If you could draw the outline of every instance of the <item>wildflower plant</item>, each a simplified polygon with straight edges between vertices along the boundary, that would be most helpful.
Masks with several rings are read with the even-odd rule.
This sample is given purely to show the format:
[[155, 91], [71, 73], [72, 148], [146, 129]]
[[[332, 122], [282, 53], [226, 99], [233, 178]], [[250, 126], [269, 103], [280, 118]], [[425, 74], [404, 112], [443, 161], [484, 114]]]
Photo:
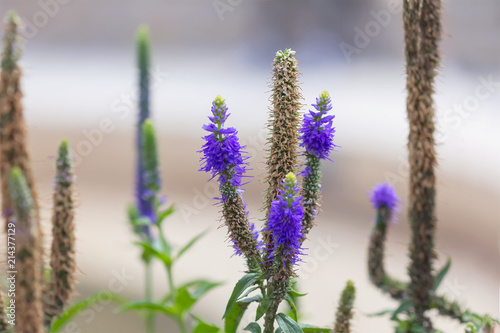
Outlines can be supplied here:
[[386, 234], [391, 220], [395, 220], [399, 200], [393, 187], [388, 184], [379, 184], [373, 190], [370, 198], [376, 211], [376, 222], [373, 228], [369, 244], [368, 267], [370, 279], [374, 285], [400, 303], [396, 310], [380, 312], [380, 315], [391, 313], [391, 319], [397, 323], [396, 332], [437, 332], [428, 314], [429, 310], [436, 309], [439, 314], [456, 320], [463, 324], [471, 322], [466, 331], [488, 331], [495, 321], [488, 316], [480, 316], [439, 294], [437, 290], [452, 264], [450, 260], [438, 271], [434, 272], [434, 262], [437, 257], [435, 250], [435, 240], [436, 218], [435, 214], [436, 178], [435, 167], [437, 163], [434, 134], [435, 127], [434, 120], [435, 107], [433, 98], [435, 78], [439, 64], [439, 43], [441, 36], [441, 0], [404, 0], [403, 13], [407, 85], [407, 96], [406, 107], [409, 124], [408, 144], [410, 172], [410, 187], [408, 217], [411, 225], [412, 237], [409, 251], [411, 263], [408, 268], [409, 282], [400, 281], [390, 276], [385, 270], [384, 261]]
[[74, 235], [73, 176], [68, 143], [63, 140], [60, 145], [56, 161], [56, 176], [54, 182], [52, 225], [52, 244], [50, 254], [50, 266], [45, 268], [45, 254], [43, 250], [43, 238], [39, 211], [27, 146], [27, 135], [23, 112], [22, 95], [20, 82], [22, 70], [17, 63], [21, 55], [20, 47], [21, 41], [19, 33], [20, 20], [16, 13], [10, 12], [6, 14], [4, 45], [1, 62], [0, 99], [0, 178], [2, 192], [2, 216], [5, 221], [7, 240], [8, 270], [14, 273], [16, 288], [15, 297], [9, 301], [9, 305], [15, 303], [15, 321], [12, 316], [12, 311], [5, 307], [3, 300], [0, 304], [0, 332], [31, 332], [36, 333], [57, 332], [64, 309], [69, 305], [69, 301], [74, 289], [76, 265], [74, 255], [75, 248]]
[[[313, 105], [315, 111], [311, 111], [302, 118], [300, 112], [302, 95], [298, 81], [299, 73], [294, 50], [277, 51], [273, 64], [272, 107], [270, 114], [269, 127], [267, 174], [265, 178], [268, 187], [265, 192], [263, 208], [265, 214], [264, 225], [260, 232], [256, 232], [256, 227], [249, 219], [242, 197], [244, 184], [242, 180], [248, 167], [248, 157], [239, 142], [236, 128], [226, 126], [229, 115], [225, 100], [218, 95], [212, 103], [210, 122], [202, 127], [210, 134], [203, 137], [205, 142], [201, 150], [201, 171], [209, 172], [219, 183], [220, 197], [216, 199], [221, 206], [224, 223], [228, 229], [228, 234], [237, 254], [243, 256], [247, 264], [246, 274], [238, 281], [228, 301], [224, 315], [225, 322], [223, 332], [230, 333], [239, 332], [239, 324], [250, 303], [258, 303], [254, 322], [245, 327], [245, 331], [262, 332], [260, 319], [263, 318], [263, 333], [274, 333], [276, 322], [279, 327], [276, 331], [289, 332], [331, 332], [331, 329], [311, 326], [299, 323], [295, 300], [301, 295], [292, 288], [297, 278], [297, 265], [304, 260], [307, 252], [302, 246], [308, 232], [313, 225], [319, 209], [321, 183], [320, 160], [330, 160], [330, 153], [335, 149], [333, 120], [334, 116], [327, 113], [332, 109], [330, 95], [324, 91]], [[288, 314], [277, 311], [283, 301], [287, 302], [291, 310]], [[354, 287], [351, 282], [349, 296], [351, 307], [354, 299]], [[347, 328], [350, 317], [347, 313], [342, 319]]]
[[[174, 205], [164, 208], [165, 200], [160, 194], [162, 187], [159, 162], [159, 147], [156, 133], [151, 118], [149, 101], [150, 97], [149, 77], [150, 59], [150, 44], [149, 29], [145, 26], [141, 26], [138, 31], [137, 38], [137, 49], [139, 76], [139, 92], [136, 151], [135, 204], [128, 206], [128, 219], [138, 240], [135, 244], [140, 247], [142, 254], [141, 258], [145, 266], [145, 299], [138, 301], [128, 301], [120, 307], [119, 311], [135, 311], [144, 316], [146, 325], [145, 332], [152, 333], [156, 331], [155, 324], [155, 314], [166, 315], [174, 319], [182, 333], [190, 331], [190, 325], [194, 329], [207, 325], [198, 317], [191, 314], [190, 310], [201, 297], [220, 283], [201, 279], [178, 285], [174, 282], [173, 266], [185, 252], [186, 253], [205, 233], [199, 234], [182, 247], [176, 250], [173, 244], [165, 237], [164, 222], [174, 211]], [[167, 278], [168, 292], [160, 297], [155, 297], [153, 274], [153, 266], [154, 262], [159, 262], [164, 266]], [[191, 316], [195, 323], [191, 325]]]

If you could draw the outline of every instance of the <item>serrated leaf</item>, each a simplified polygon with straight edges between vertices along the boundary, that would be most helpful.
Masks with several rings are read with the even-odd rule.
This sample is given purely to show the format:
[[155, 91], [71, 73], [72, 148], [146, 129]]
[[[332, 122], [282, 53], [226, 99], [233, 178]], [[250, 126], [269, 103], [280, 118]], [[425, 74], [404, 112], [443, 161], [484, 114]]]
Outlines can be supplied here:
[[258, 306], [256, 312], [256, 318], [255, 320], [257, 321], [265, 314], [269, 307], [271, 303], [272, 299], [272, 295], [266, 295], [268, 296], [264, 297]]
[[243, 329], [246, 331], [248, 331], [252, 333], [261, 333], [261, 328], [259, 324], [255, 322], [252, 322]]
[[187, 251], [202, 237], [209, 231], [207, 230], [204, 231], [196, 236], [187, 243], [177, 254], [175, 258], [176, 261], [179, 257], [180, 257]]
[[287, 315], [283, 313], [278, 313], [276, 317], [276, 320], [280, 328], [282, 329], [283, 333], [303, 333], [303, 331], [296, 321], [295, 322], [292, 318]]
[[293, 316], [292, 319], [296, 321], [298, 321], [298, 317], [297, 310], [296, 306], [292, 298], [288, 295], [284, 298], [286, 300], [290, 307], [292, 311]]
[[145, 256], [148, 255], [155, 257], [161, 261], [167, 266], [171, 266], [172, 264], [172, 258], [168, 255], [165, 253], [160, 252], [154, 248], [149, 244], [144, 242], [135, 242], [135, 243], [143, 248], [144, 254]]
[[67, 323], [81, 312], [104, 300], [110, 300], [116, 303], [121, 304], [126, 303], [128, 300], [124, 296], [117, 294], [106, 292], [99, 292], [79, 302], [78, 302], [67, 308], [65, 310], [61, 316], [54, 319], [52, 323], [51, 329], [51, 333], [56, 333], [60, 331]]
[[228, 313], [229, 313], [239, 297], [244, 293], [246, 289], [247, 289], [254, 284], [257, 280], [256, 277], [259, 275], [256, 273], [248, 273], [239, 280], [236, 284], [228, 301], [225, 312], [222, 318], [225, 318]]
[[236, 333], [239, 325], [243, 316], [249, 305], [249, 303], [237, 302], [236, 303], [232, 308], [225, 318], [225, 323], [224, 325], [225, 333]]
[[444, 278], [448, 272], [450, 268], [451, 264], [451, 259], [448, 259], [444, 267], [438, 272], [434, 278], [434, 283], [433, 290], [436, 291], [442, 282]]

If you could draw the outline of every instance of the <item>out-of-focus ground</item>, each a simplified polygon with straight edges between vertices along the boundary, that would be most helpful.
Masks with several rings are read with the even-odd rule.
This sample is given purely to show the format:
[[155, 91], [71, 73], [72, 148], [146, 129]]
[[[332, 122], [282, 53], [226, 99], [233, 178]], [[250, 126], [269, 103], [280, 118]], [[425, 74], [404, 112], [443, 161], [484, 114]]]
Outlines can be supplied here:
[[[207, 228], [210, 232], [179, 263], [174, 274], [177, 282], [204, 276], [226, 284], [212, 291], [194, 308], [196, 313], [219, 325], [226, 300], [244, 268], [241, 258], [231, 257], [233, 252], [212, 197], [216, 195], [216, 183], [207, 183], [208, 175], [198, 173], [203, 122], [207, 121], [211, 101], [218, 93], [225, 97], [231, 113], [228, 125], [237, 127], [251, 157], [252, 177], [244, 195], [253, 219], [260, 227], [260, 204], [263, 190], [265, 126], [267, 119], [271, 63], [275, 50], [290, 47], [298, 52], [305, 105], [310, 105], [324, 88], [332, 94], [337, 132], [335, 142], [342, 147], [332, 155], [335, 163], [324, 163], [323, 211], [306, 244], [308, 254], [299, 270], [300, 290], [309, 294], [301, 303], [307, 323], [331, 326], [339, 294], [346, 280], [352, 279], [357, 287], [355, 327], [357, 332], [391, 332], [389, 318], [371, 318], [367, 315], [396, 305], [369, 284], [366, 267], [368, 239], [374, 216], [366, 193], [379, 181], [392, 181], [403, 200], [398, 224], [391, 229], [387, 246], [387, 268], [392, 274], [406, 279], [409, 233], [406, 215], [407, 192], [405, 86], [400, 15], [392, 15], [390, 24], [348, 60], [339, 47], [341, 41], [354, 45], [355, 29], [374, 20], [372, 12], [388, 7], [385, 1], [243, 1], [220, 19], [210, 1], [73, 1], [63, 6], [28, 39], [22, 61], [24, 69], [23, 89], [30, 144], [47, 234], [50, 228], [50, 211], [54, 156], [59, 140], [67, 137], [74, 152], [78, 187], [77, 242], [80, 298], [98, 291], [119, 291], [137, 300], [143, 293], [143, 270], [125, 214], [126, 204], [132, 202], [136, 89], [133, 35], [138, 23], [149, 22], [153, 40], [153, 73], [152, 110], [159, 137], [164, 193], [178, 210], [167, 222], [167, 238], [180, 245]], [[499, 211], [500, 193], [499, 114], [500, 98], [500, 25], [499, 1], [445, 1], [444, 17], [443, 64], [437, 82], [438, 199], [437, 268], [453, 257], [451, 270], [440, 290], [477, 312], [500, 316]], [[142, 321], [134, 314], [114, 314], [112, 304], [83, 313], [77, 320], [77, 332], [144, 332]], [[0, 0], [0, 11], [15, 8], [29, 21], [43, 9], [39, 4]], [[158, 264], [155, 279], [158, 295], [166, 288], [165, 274]], [[459, 325], [442, 318], [436, 324], [446, 332], [458, 332]], [[176, 332], [172, 321], [162, 318], [157, 324], [163, 331]]]

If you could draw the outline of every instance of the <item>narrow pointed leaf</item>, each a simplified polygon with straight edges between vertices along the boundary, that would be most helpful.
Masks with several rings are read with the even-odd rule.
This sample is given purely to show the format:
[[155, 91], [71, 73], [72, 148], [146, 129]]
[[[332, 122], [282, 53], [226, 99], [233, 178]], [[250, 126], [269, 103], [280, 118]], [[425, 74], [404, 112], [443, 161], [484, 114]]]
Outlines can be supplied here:
[[196, 236], [192, 239], [180, 250], [175, 258], [176, 261], [179, 257], [180, 257], [188, 250], [201, 238], [209, 231], [204, 231]]
[[228, 313], [229, 313], [239, 297], [251, 286], [257, 281], [256, 277], [259, 275], [256, 273], [249, 273], [244, 276], [237, 282], [229, 299], [226, 308], [223, 318], [225, 318]]
[[61, 316], [54, 319], [52, 323], [51, 329], [51, 333], [55, 333], [60, 332], [63, 327], [70, 321], [83, 311], [87, 309], [104, 300], [110, 300], [118, 304], [123, 304], [127, 302], [127, 299], [122, 295], [105, 292], [99, 292], [79, 302], [78, 302], [67, 308], [65, 310]]
[[225, 326], [224, 324], [225, 333], [236, 333], [239, 325], [242, 318], [249, 305], [249, 303], [237, 302], [236, 303], [232, 308], [225, 318]]
[[265, 314], [269, 307], [271, 303], [272, 299], [272, 295], [267, 295], [266, 297], [262, 299], [262, 300], [257, 308], [256, 314], [256, 318], [255, 320], [257, 321]]
[[292, 298], [288, 295], [284, 298], [290, 306], [293, 315], [292, 319], [296, 321], [298, 321], [298, 317], [297, 310], [296, 306]]
[[434, 285], [433, 290], [436, 291], [442, 282], [444, 278], [448, 272], [450, 268], [451, 264], [451, 259], [448, 259], [445, 265], [436, 275], [434, 279]]
[[283, 313], [278, 313], [276, 317], [276, 320], [283, 333], [303, 333], [303, 331], [296, 321], [295, 321], [290, 317]]
[[246, 331], [248, 331], [252, 333], [261, 333], [261, 328], [259, 324], [255, 322], [252, 322], [243, 329]]

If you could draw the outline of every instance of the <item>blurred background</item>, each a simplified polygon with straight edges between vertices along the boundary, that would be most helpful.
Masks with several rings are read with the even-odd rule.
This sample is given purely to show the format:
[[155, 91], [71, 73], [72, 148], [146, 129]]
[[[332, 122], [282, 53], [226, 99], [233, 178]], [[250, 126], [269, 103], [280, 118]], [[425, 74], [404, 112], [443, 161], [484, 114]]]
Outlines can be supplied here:
[[[367, 244], [374, 217], [367, 193], [377, 182], [388, 181], [395, 185], [402, 200], [399, 222], [390, 231], [387, 247], [387, 271], [406, 279], [408, 245], [406, 140], [408, 131], [405, 110], [405, 84], [400, 1], [376, 0], [272, 0], [161, 1], [157, 0], [48, 0], [30, 1], [0, 0], [0, 16], [10, 9], [16, 9], [25, 22], [25, 45], [22, 59], [25, 114], [28, 123], [30, 148], [42, 203], [44, 222], [48, 235], [55, 150], [61, 138], [68, 138], [75, 158], [79, 204], [77, 216], [77, 261], [80, 268], [77, 300], [97, 291], [119, 291], [132, 298], [143, 297], [143, 270], [125, 214], [126, 204], [133, 201], [134, 132], [137, 110], [137, 75], [134, 38], [138, 24], [149, 24], [152, 37], [152, 115], [159, 134], [164, 193], [178, 211], [167, 222], [167, 238], [180, 245], [205, 229], [210, 233], [175, 267], [176, 282], [203, 276], [226, 284], [210, 292], [196, 307], [194, 312], [218, 325], [231, 290], [245, 268], [241, 259], [233, 255], [213, 199], [218, 186], [206, 174], [198, 173], [202, 130], [215, 95], [222, 94], [231, 112], [227, 125], [236, 127], [251, 156], [252, 180], [245, 192], [251, 218], [260, 227], [264, 167], [267, 112], [269, 108], [271, 65], [276, 50], [291, 48], [297, 52], [306, 111], [322, 90], [328, 90], [332, 96], [336, 130], [335, 143], [341, 146], [333, 155], [334, 163], [323, 163], [323, 211], [306, 244], [308, 255], [299, 269], [300, 290], [309, 294], [300, 302], [306, 324], [332, 325], [338, 295], [348, 278], [357, 285], [355, 332], [391, 332], [389, 318], [371, 318], [366, 315], [396, 306], [369, 283], [367, 273]], [[480, 313], [500, 316], [500, 258], [499, 254], [500, 194], [500, 0], [458, 0], [444, 1], [443, 18], [442, 64], [436, 87], [438, 155], [438, 226], [437, 233], [438, 267], [452, 256], [452, 267], [441, 287], [441, 292]], [[115, 314], [113, 304], [102, 303], [77, 318], [75, 332], [143, 332], [143, 323], [134, 313]], [[165, 273], [159, 265], [155, 269], [155, 287], [159, 294], [166, 289]], [[446, 319], [439, 319], [436, 326], [446, 332], [458, 332], [460, 325]], [[164, 318], [157, 320], [163, 332], [177, 332], [171, 320]], [[244, 321], [251, 321], [250, 311]]]

